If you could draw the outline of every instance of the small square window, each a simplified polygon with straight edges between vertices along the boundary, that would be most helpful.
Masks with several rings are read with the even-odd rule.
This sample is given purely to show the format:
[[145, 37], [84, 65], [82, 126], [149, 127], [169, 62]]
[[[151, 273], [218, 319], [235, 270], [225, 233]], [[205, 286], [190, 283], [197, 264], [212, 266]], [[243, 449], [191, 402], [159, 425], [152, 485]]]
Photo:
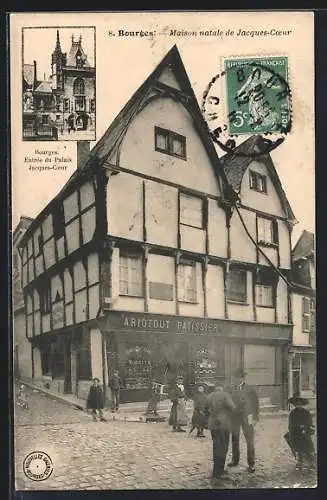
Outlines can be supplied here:
[[158, 127], [155, 127], [155, 150], [174, 156], [184, 159], [186, 159], [186, 138], [178, 133]]
[[264, 193], [267, 193], [267, 181], [266, 176], [259, 174], [258, 172], [250, 171], [249, 175], [250, 183], [250, 189], [256, 190], [256, 191]]

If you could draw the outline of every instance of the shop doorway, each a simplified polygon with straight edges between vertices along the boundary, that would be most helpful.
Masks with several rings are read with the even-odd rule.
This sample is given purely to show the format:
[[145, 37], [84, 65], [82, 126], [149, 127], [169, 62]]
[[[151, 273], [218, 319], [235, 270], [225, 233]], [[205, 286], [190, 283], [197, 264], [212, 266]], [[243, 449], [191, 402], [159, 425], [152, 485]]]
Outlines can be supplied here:
[[72, 393], [72, 380], [71, 359], [71, 342], [72, 344], [71, 338], [69, 338], [64, 341], [64, 347], [63, 351], [64, 357], [64, 393]]

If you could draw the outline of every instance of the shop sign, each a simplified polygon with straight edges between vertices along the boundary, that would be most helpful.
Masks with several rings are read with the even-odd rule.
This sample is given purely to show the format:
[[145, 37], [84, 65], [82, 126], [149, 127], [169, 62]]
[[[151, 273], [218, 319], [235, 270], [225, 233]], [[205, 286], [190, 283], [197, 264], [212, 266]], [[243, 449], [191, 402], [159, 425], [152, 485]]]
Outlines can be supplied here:
[[197, 334], [221, 334], [223, 333], [219, 324], [217, 321], [208, 319], [197, 318], [176, 317], [170, 316], [160, 317], [156, 315], [141, 315], [130, 313], [122, 313], [118, 321], [114, 321], [115, 317], [110, 317], [109, 325], [122, 330], [135, 331], [157, 331], [180, 334], [180, 335], [192, 333]]

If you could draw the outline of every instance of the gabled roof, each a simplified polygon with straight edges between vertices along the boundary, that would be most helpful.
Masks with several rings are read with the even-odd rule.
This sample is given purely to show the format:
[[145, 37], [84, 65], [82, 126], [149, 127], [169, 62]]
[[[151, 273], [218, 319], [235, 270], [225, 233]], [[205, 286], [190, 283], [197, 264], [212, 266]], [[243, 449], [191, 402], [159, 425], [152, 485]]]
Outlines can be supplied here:
[[221, 167], [218, 156], [209, 134], [208, 128], [205, 122], [178, 50], [175, 44], [148, 77], [132, 96], [113, 121], [107, 130], [92, 149], [87, 162], [75, 171], [64, 188], [78, 177], [82, 172], [87, 170], [91, 167], [95, 159], [98, 164], [102, 164], [114, 149], [129, 123], [146, 100], [151, 91], [156, 80], [160, 75], [166, 66], [171, 66], [177, 77], [182, 90], [191, 100], [196, 116], [195, 124], [211, 159], [213, 163], [217, 177], [221, 175], [227, 184], [223, 169]]
[[72, 44], [69, 53], [67, 57], [67, 63], [66, 65], [70, 67], [76, 67], [76, 56], [78, 52], [79, 51], [84, 62], [83, 67], [89, 68], [90, 66], [89, 61], [88, 63], [87, 57], [82, 47], [81, 42], [81, 37], [78, 41], [74, 41], [72, 38]]
[[173, 70], [177, 78], [181, 91], [176, 90], [172, 87], [167, 87], [172, 92], [190, 101], [190, 105], [187, 109], [192, 110], [195, 126], [210, 158], [219, 186], [221, 177], [227, 186], [227, 180], [224, 171], [221, 166], [217, 153], [210, 136], [209, 131], [202, 114], [176, 45], [174, 45], [145, 81], [136, 91], [116, 117], [102, 137], [93, 148], [84, 164], [79, 166], [66, 183], [58, 194], [36, 218], [31, 230], [48, 207], [68, 189], [70, 185], [74, 184], [80, 178], [96, 167], [103, 164], [117, 145], [125, 130], [136, 114], [147, 100], [164, 68], [170, 66]]
[[24, 64], [23, 67], [23, 77], [26, 82], [29, 86], [32, 86], [34, 81], [34, 65], [32, 64]]
[[294, 223], [297, 221], [288, 201], [287, 197], [282, 187], [280, 180], [269, 153], [262, 154], [258, 157], [258, 153], [266, 150], [265, 140], [260, 135], [254, 135], [242, 143], [233, 150], [233, 153], [228, 153], [220, 158], [225, 173], [228, 181], [236, 192], [240, 192], [242, 180], [245, 172], [252, 161], [257, 159], [265, 164], [269, 171], [273, 184], [279, 195], [285, 212], [288, 219]]
[[309, 257], [314, 254], [314, 234], [306, 230], [304, 230], [299, 238], [292, 251], [292, 258], [293, 262], [297, 261], [297, 260]]
[[36, 93], [52, 93], [52, 86], [51, 81], [41, 81], [38, 85], [35, 90]]

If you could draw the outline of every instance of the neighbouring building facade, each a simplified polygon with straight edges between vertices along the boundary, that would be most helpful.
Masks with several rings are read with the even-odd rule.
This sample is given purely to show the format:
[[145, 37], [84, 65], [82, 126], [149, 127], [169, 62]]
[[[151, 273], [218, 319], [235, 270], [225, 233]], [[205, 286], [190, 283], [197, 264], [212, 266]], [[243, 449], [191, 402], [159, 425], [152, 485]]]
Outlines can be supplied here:
[[33, 219], [25, 216], [21, 216], [20, 220], [13, 232], [12, 267], [12, 303], [14, 340], [13, 345], [13, 366], [14, 376], [18, 378], [23, 377], [31, 377], [32, 373], [31, 355], [32, 349], [31, 344], [27, 337], [26, 331], [25, 316], [24, 298], [22, 286], [21, 263], [21, 259], [19, 249], [19, 244], [22, 237], [31, 223]]
[[315, 257], [314, 234], [308, 231], [303, 231], [292, 252], [292, 298], [293, 320], [294, 324], [292, 342], [290, 350], [289, 367], [289, 390], [290, 394], [297, 394], [307, 398], [312, 399], [312, 403], [315, 404], [316, 394], [316, 312]]
[[37, 62], [23, 65], [23, 140], [55, 139], [64, 134], [69, 135], [73, 131], [90, 131], [90, 140], [94, 139], [95, 123], [95, 68], [90, 66], [83, 48], [81, 35], [76, 41], [72, 35], [71, 47], [68, 54], [63, 52], [61, 48], [59, 30], [57, 30], [57, 37], [54, 50], [49, 60], [49, 67], [51, 63], [51, 73], [48, 79], [39, 80], [37, 73]]
[[273, 405], [285, 407], [288, 394], [288, 352], [292, 331], [292, 314], [288, 282], [284, 275], [291, 270], [291, 232], [295, 220], [270, 156], [260, 153], [263, 141], [260, 136], [253, 136], [234, 150], [233, 154], [218, 158], [177, 49], [173, 47], [127, 103], [90, 153], [87, 142], [78, 142], [78, 168], [61, 191], [35, 219], [21, 241], [22, 268], [27, 334], [32, 347], [32, 375], [35, 383], [46, 384], [56, 390], [86, 397], [91, 377], [98, 376], [106, 388], [111, 371], [117, 367], [123, 380], [122, 401], [147, 401], [151, 379], [161, 382], [176, 379], [191, 387], [198, 380], [211, 382], [215, 377], [229, 377], [237, 367], [247, 370], [249, 383], [256, 385], [261, 398], [268, 399]]

